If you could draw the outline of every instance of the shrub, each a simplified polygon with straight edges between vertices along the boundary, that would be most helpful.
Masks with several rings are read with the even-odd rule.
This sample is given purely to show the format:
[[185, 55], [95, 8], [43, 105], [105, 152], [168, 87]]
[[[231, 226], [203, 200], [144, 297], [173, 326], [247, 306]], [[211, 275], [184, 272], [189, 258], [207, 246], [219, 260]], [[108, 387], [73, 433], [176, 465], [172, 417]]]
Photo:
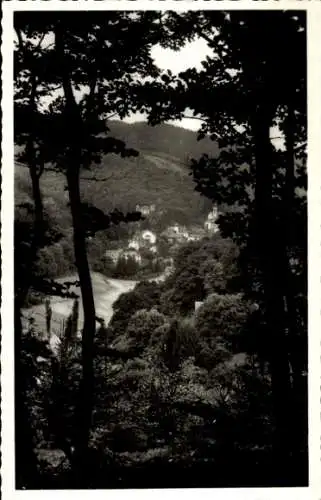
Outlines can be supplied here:
[[200, 341], [214, 351], [219, 344], [228, 349], [233, 349], [235, 345], [237, 337], [241, 334], [242, 330], [245, 326], [249, 315], [249, 303], [243, 298], [242, 294], [227, 294], [223, 295], [212, 293], [206, 300], [196, 313], [195, 325], [200, 337]]
[[133, 315], [128, 324], [125, 335], [136, 352], [140, 352], [145, 349], [148, 345], [151, 337], [154, 331], [158, 328], [166, 323], [166, 316], [160, 313], [156, 309], [152, 309], [149, 311], [145, 309], [138, 311]]

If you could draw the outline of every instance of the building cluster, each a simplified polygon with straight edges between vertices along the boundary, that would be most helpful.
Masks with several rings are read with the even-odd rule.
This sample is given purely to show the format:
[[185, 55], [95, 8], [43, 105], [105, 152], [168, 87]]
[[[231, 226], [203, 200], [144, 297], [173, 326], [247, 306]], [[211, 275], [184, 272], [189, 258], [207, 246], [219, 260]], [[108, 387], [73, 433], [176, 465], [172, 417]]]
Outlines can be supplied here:
[[167, 240], [169, 244], [174, 244], [195, 241], [202, 239], [205, 235], [205, 230], [199, 227], [195, 226], [188, 229], [184, 226], [177, 224], [170, 226], [164, 230], [160, 235]]
[[168, 228], [160, 234], [167, 239], [169, 243], [173, 244], [178, 243], [182, 243], [186, 242], [197, 241], [203, 238], [208, 234], [213, 234], [219, 231], [219, 228], [216, 222], [218, 216], [218, 212], [216, 206], [208, 215], [204, 223], [204, 227], [194, 226], [187, 228], [186, 226], [180, 225], [177, 223], [168, 227]]
[[127, 248], [123, 249], [109, 250], [106, 251], [105, 255], [111, 258], [115, 264], [116, 264], [119, 259], [130, 260], [128, 259], [133, 259], [136, 263], [141, 264], [142, 262], [142, 253], [147, 251], [155, 255], [157, 254], [157, 248], [156, 244], [157, 238], [156, 234], [152, 231], [148, 230], [142, 230], [144, 231], [139, 231], [130, 239], [128, 243]]
[[144, 216], [148, 216], [155, 212], [156, 210], [156, 206], [155, 204], [147, 205], [141, 205], [137, 204], [135, 210], [138, 212], [142, 212], [140, 213]]
[[[129, 260], [134, 260], [137, 264], [141, 265], [144, 259], [149, 253], [149, 258], [158, 259], [157, 235], [154, 231], [147, 229], [142, 230], [138, 230], [128, 242], [127, 247], [113, 250], [107, 250], [105, 255], [112, 259], [115, 265], [120, 259]], [[214, 207], [207, 217], [204, 223], [204, 227], [194, 225], [189, 227], [175, 223], [167, 227], [158, 237], [164, 241], [167, 242], [168, 246], [174, 248], [181, 244], [200, 240], [208, 234], [214, 234], [219, 230], [216, 222], [218, 214], [217, 209]], [[140, 211], [145, 216], [149, 216], [157, 211], [155, 205], [136, 205], [136, 211]]]

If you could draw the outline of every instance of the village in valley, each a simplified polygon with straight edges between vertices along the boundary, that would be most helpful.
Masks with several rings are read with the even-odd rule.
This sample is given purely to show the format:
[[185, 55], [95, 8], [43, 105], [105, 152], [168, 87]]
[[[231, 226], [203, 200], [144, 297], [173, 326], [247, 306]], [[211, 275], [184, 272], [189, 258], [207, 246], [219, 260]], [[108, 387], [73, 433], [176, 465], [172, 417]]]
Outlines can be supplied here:
[[[175, 270], [175, 258], [183, 246], [196, 242], [200, 242], [220, 232], [217, 222], [218, 214], [218, 207], [213, 205], [211, 209], [198, 223], [182, 224], [168, 217], [166, 209], [154, 204], [136, 204], [133, 209], [141, 214], [141, 220], [127, 225], [128, 232], [123, 235], [119, 231], [117, 238], [113, 240], [107, 240], [109, 248], [102, 253], [99, 268], [93, 267], [92, 272], [93, 285], [95, 293], [96, 308], [98, 325], [101, 318], [107, 325], [113, 314], [113, 303], [118, 296], [131, 290], [140, 282], [148, 282], [163, 283]], [[51, 297], [48, 302], [51, 312], [51, 332], [49, 337], [51, 348], [55, 353], [61, 342], [60, 337], [65, 328], [66, 318], [71, 311], [73, 301]], [[40, 303], [25, 311], [27, 323], [39, 329], [43, 328], [46, 315], [46, 305]], [[80, 310], [80, 319], [78, 327], [78, 336], [81, 335], [82, 315]], [[196, 311], [203, 302], [196, 300], [194, 307]], [[57, 280], [61, 282], [67, 280], [65, 276]], [[79, 293], [78, 288], [74, 288], [75, 293]], [[92, 242], [93, 238], [89, 236], [88, 241]], [[75, 278], [69, 276], [71, 282]]]
[[[188, 226], [175, 222], [169, 225], [164, 229], [159, 231], [157, 222], [159, 217], [165, 212], [154, 204], [146, 205], [141, 205], [137, 204], [135, 210], [141, 213], [142, 217], [142, 221], [136, 223], [133, 231], [127, 240], [120, 240], [114, 243], [114, 247], [105, 251], [105, 258], [109, 259], [112, 268], [116, 269], [121, 267], [126, 268], [129, 276], [135, 274], [134, 270], [138, 272], [143, 269], [157, 273], [162, 272], [166, 275], [170, 274], [173, 264], [173, 258], [179, 247], [186, 243], [198, 241], [219, 231], [216, 221], [218, 216], [218, 208], [214, 206], [207, 216], [203, 224], [195, 224]], [[141, 226], [147, 222], [148, 229]]]

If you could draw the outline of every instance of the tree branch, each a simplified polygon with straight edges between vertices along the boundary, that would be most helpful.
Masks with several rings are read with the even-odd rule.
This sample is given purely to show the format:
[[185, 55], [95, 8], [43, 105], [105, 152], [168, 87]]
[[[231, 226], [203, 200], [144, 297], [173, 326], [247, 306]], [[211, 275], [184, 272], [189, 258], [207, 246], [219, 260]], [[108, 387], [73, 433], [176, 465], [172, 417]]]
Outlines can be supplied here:
[[304, 148], [307, 146], [307, 141], [303, 142], [303, 143], [298, 145], [294, 147], [294, 150], [296, 150]]
[[88, 119], [93, 107], [94, 97], [96, 87], [98, 79], [98, 60], [100, 52], [99, 48], [102, 48], [103, 44], [103, 39], [101, 36], [100, 32], [98, 32], [97, 37], [97, 54], [95, 59], [94, 74], [89, 86], [90, 90], [89, 91], [87, 105], [86, 114], [86, 118]]
[[52, 47], [55, 47], [55, 43], [54, 42], [46, 46], [46, 48], [47, 50]]
[[44, 171], [44, 166], [45, 168], [44, 162], [41, 162], [41, 164], [39, 164], [39, 168], [37, 172], [37, 176], [39, 180], [42, 175]]
[[[209, 36], [204, 33], [203, 32], [201, 29], [196, 26], [195, 27], [195, 31], [199, 37], [203, 38], [207, 43], [211, 45], [213, 42], [213, 41]], [[178, 20], [180, 16], [175, 12], [174, 14], [173, 12], [173, 16], [177, 18], [175, 19]]]
[[201, 121], [205, 123], [207, 122], [207, 120], [203, 118], [194, 116], [182, 115], [182, 118], [186, 119], [190, 119], [197, 120]]
[[209, 45], [212, 45], [213, 44], [213, 40], [205, 34], [199, 29], [197, 29], [196, 33], [197, 33], [199, 37], [203, 38]]
[[[192, 116], [182, 115], [182, 118], [187, 119], [189, 119], [198, 120], [202, 122], [207, 123], [207, 120], [203, 118], [199, 117]], [[218, 139], [222, 139], [222, 136], [219, 134], [215, 132], [211, 132], [210, 136], [211, 135], [215, 135]]]
[[39, 49], [44, 39], [46, 34], [44, 33], [43, 33], [36, 47], [38, 49]]
[[20, 48], [22, 52], [25, 52], [25, 49], [22, 37], [21, 32], [19, 28], [15, 27], [16, 35], [17, 33], [18, 43]]
[[[55, 92], [60, 89], [62, 88], [62, 84], [58, 84], [58, 85], [51, 87], [49, 87], [49, 91], [51, 92]], [[45, 95], [48, 96], [48, 92], [47, 91]]]
[[119, 115], [117, 114], [119, 113], [115, 112], [113, 113], [105, 118], [107, 119], [105, 120], [108, 120], [114, 117], [115, 116]]
[[85, 180], [92, 181], [106, 181], [110, 180], [111, 177], [100, 178], [93, 176], [91, 177], [81, 177], [80, 179], [81, 181]]

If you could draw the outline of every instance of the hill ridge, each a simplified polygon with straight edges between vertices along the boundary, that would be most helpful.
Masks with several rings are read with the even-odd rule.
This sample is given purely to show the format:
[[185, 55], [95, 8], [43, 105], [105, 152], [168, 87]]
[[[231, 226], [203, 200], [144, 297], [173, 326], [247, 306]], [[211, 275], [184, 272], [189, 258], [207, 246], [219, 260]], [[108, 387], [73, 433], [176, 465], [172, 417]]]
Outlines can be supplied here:
[[[187, 157], [199, 155], [204, 145], [204, 153], [211, 148], [214, 155], [218, 145], [209, 140], [197, 141], [196, 133], [170, 124], [163, 124], [152, 127], [145, 122], [130, 124], [115, 120], [109, 123], [110, 129], [109, 134], [125, 141], [128, 146], [137, 149], [140, 153], [137, 158], [122, 158], [113, 154], [104, 156], [100, 165], [95, 165], [81, 174], [81, 190], [83, 201], [91, 203], [105, 212], [118, 208], [123, 211], [131, 211], [138, 204], [153, 204], [168, 211], [168, 223], [181, 218], [184, 223], [193, 223], [207, 212], [208, 202], [195, 191], [195, 185], [189, 171]], [[62, 174], [45, 170], [40, 182], [46, 210], [62, 229], [70, 229], [70, 215], [67, 207], [68, 196], [65, 190], [66, 181]], [[20, 166], [18, 161], [15, 167], [15, 198], [16, 204], [27, 201], [32, 202], [32, 195], [28, 169]], [[89, 180], [90, 178], [106, 179], [104, 181]]]

